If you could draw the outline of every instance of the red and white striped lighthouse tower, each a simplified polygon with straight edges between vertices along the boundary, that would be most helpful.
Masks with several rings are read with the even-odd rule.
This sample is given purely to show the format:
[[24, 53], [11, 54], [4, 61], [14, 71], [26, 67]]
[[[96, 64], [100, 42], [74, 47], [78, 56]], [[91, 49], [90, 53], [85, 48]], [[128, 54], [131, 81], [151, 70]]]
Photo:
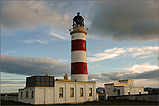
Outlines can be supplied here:
[[74, 28], [70, 29], [70, 35], [72, 36], [71, 41], [71, 80], [74, 81], [88, 81], [87, 64], [87, 58], [86, 45], [86, 41], [87, 29], [84, 28], [84, 20], [82, 16], [80, 16], [80, 13], [77, 13], [77, 16], [74, 17], [73, 22], [73, 27]]

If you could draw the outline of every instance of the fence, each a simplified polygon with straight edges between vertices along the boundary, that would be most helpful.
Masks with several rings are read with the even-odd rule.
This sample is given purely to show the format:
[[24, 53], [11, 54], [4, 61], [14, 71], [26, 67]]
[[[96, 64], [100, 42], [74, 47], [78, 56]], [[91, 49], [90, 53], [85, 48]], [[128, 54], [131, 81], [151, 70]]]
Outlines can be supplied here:
[[18, 101], [18, 95], [1, 95], [1, 100], [12, 101]]

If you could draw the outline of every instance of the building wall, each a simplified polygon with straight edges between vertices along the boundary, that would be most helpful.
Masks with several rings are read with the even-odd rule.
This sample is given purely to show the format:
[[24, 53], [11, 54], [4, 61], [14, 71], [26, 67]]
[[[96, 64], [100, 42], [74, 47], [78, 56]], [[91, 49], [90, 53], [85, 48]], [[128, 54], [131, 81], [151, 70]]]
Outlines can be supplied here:
[[[116, 86], [115, 88], [114, 85], [105, 85], [105, 93], [107, 93], [108, 94], [108, 96], [117, 96], [118, 95], [118, 92], [117, 91], [118, 89], [120, 90], [120, 95], [123, 95], [124, 94], [124, 87], [123, 86]], [[116, 89], [116, 90], [115, 89]], [[114, 90], [115, 90], [115, 91]]]
[[[120, 95], [129, 95], [128, 91], [129, 93], [130, 91], [130, 95], [140, 94], [139, 93], [140, 90], [141, 94], [144, 94], [144, 87], [140, 86], [142, 87], [138, 86], [135, 87], [134, 85], [133, 87], [127, 86], [119, 86], [109, 85], [105, 85], [105, 92], [108, 93], [108, 96], [118, 96], [118, 88], [120, 91]], [[114, 89], [116, 89], [115, 91], [114, 93]]]
[[[59, 83], [55, 83], [56, 94], [55, 103], [64, 103], [68, 102], [66, 103], [71, 102], [83, 102], [96, 100], [96, 84], [80, 83], [63, 83], [57, 82]], [[63, 98], [59, 97], [59, 88], [62, 87], [63, 87], [64, 91], [63, 92], [64, 96], [63, 94]], [[70, 97], [70, 88], [74, 88], [74, 97]], [[80, 95], [80, 88], [83, 88], [83, 95], [81, 98]], [[89, 96], [89, 88], [92, 88], [92, 96]]]
[[[80, 102], [93, 101], [98, 100], [98, 98], [96, 92], [96, 83], [92, 83], [84, 82], [80, 83], [76, 82], [70, 83], [72, 82], [66, 82], [59, 81], [55, 82], [55, 87], [34, 87], [26, 88], [22, 90], [19, 90], [18, 99], [19, 102], [34, 104], [45, 104], [68, 103], [75, 103]], [[59, 97], [59, 90], [61, 86], [63, 89], [63, 97]], [[74, 88], [74, 97], [70, 97], [70, 88]], [[81, 98], [80, 95], [80, 88], [83, 88], [83, 95]], [[89, 88], [92, 88], [92, 96], [89, 96]], [[31, 98], [31, 94], [33, 90], [34, 92], [34, 98]], [[26, 98], [26, 91], [28, 91], [28, 98]], [[23, 97], [21, 100], [21, 92], [23, 92]]]
[[131, 87], [126, 87], [124, 88], [125, 92], [124, 95], [128, 95], [129, 90], [130, 91], [130, 95], [140, 94], [139, 93], [140, 90], [141, 94], [144, 94], [144, 87], [135, 87], [129, 88]]
[[[35, 92], [35, 88], [25, 88], [27, 89], [19, 90], [18, 95], [18, 102], [19, 102], [27, 103], [34, 104], [34, 98], [31, 98], [31, 95], [32, 91]], [[28, 90], [28, 98], [26, 98], [26, 93]], [[22, 93], [22, 99], [21, 96], [21, 91]]]
[[105, 93], [108, 93], [109, 96], [112, 96], [113, 94], [113, 86], [111, 85], [105, 85]]
[[53, 87], [36, 87], [35, 90], [35, 99], [34, 97], [35, 101], [35, 104], [46, 104], [53, 103], [53, 99], [55, 99], [53, 97], [54, 93], [54, 89], [56, 88]]
[[[114, 96], [120, 95], [124, 95], [124, 86], [115, 86], [114, 89], [116, 89], [113, 95]], [[120, 93], [119, 95], [118, 93], [118, 89]]]

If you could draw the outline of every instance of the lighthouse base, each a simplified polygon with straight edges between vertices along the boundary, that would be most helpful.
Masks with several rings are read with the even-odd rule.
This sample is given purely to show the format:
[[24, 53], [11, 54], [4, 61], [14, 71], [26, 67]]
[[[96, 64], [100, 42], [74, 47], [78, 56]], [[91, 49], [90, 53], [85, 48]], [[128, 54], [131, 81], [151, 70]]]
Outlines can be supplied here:
[[71, 81], [88, 81], [88, 75], [86, 74], [72, 74], [71, 77]]

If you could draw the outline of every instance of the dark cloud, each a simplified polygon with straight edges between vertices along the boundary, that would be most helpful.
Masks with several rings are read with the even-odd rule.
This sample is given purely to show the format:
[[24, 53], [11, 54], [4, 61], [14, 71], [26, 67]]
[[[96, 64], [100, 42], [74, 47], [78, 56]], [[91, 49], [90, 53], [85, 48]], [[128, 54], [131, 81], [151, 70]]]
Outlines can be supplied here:
[[158, 70], [154, 70], [152, 71], [148, 71], [141, 73], [137, 73], [123, 72], [113, 72], [103, 73], [99, 75], [95, 74], [89, 74], [89, 80], [96, 79], [97, 82], [100, 83], [104, 83], [117, 81], [123, 79], [153, 79], [158, 78]]
[[45, 75], [46, 71], [47, 72], [51, 75], [55, 75], [53, 76], [57, 77], [61, 76], [60, 77], [67, 73], [70, 74], [69, 67], [70, 66], [61, 63], [52, 58], [43, 57], [37, 58], [18, 57], [7, 56], [1, 55], [1, 72], [14, 73], [14, 74], [29, 75]]
[[136, 1], [122, 0], [124, 1], [118, 0], [120, 1], [102, 1], [95, 3], [93, 11], [94, 12], [94, 16], [92, 22], [92, 23], [89, 29], [90, 33], [99, 37], [110, 37], [114, 39], [115, 40], [121, 41], [124, 40], [155, 40], [159, 34], [159, 29], [158, 31], [159, 26], [158, 19], [159, 21], [158, 10], [158, 1], [151, 1], [153, 0], [147, 1]]
[[2, 22], [1, 23], [3, 27], [10, 29], [28, 29], [37, 28], [43, 26], [50, 26], [55, 29], [62, 30], [67, 30], [71, 27], [72, 23], [72, 19], [76, 14], [76, 12], [81, 12], [81, 14], [85, 19], [86, 26], [90, 27], [89, 28], [88, 33], [95, 38], [98, 37], [103, 39], [109, 37], [115, 40], [121, 41], [124, 40], [138, 40], [142, 41], [151, 40], [156, 40], [159, 33], [159, 29], [158, 31], [159, 26], [158, 7], [158, 1], [154, 0], [147, 1], [149, 0], [140, 1], [124, 0], [115, 1], [96, 1], [98, 2], [93, 1], [89, 2], [83, 1], [75, 1], [77, 2], [71, 1], [67, 2], [63, 1], [52, 1], [54, 2], [46, 1], [20, 1], [2, 2], [1, 9], [1, 18]]
[[[131, 75], [130, 74], [130, 78], [135, 79], [149, 79], [158, 78], [159, 72], [159, 70], [152, 70], [154, 71], [150, 71], [141, 73], [136, 73], [135, 75], [135, 73]], [[128, 80], [128, 77], [126, 76], [123, 77], [127, 77]]]
[[90, 74], [89, 73], [88, 78], [90, 81], [95, 81], [99, 83], [108, 82], [111, 80], [107, 77], [96, 74]]

